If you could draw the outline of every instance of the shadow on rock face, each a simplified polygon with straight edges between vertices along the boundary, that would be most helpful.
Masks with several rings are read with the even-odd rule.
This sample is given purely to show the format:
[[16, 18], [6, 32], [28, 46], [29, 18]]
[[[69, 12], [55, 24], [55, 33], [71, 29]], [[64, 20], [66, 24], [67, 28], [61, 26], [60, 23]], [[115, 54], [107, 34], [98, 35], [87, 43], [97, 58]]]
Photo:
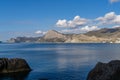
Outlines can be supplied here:
[[12, 73], [0, 74], [0, 80], [24, 80], [28, 77], [29, 73], [30, 72], [15, 72], [17, 73]]

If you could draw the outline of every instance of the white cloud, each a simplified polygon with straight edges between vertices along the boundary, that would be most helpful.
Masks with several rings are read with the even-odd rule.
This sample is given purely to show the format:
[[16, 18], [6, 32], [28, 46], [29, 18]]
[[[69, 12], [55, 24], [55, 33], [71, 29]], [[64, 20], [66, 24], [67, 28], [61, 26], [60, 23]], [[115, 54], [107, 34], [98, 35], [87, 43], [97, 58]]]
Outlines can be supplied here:
[[60, 32], [65, 33], [82, 33], [91, 31], [101, 29], [96, 26], [84, 26], [84, 27], [72, 29], [65, 29]]
[[39, 30], [34, 33], [37, 34], [44, 35], [46, 32]]
[[110, 3], [115, 3], [120, 1], [120, 0], [109, 0]]
[[113, 28], [113, 27], [116, 28], [114, 27], [119, 27], [120, 23], [120, 15], [115, 13], [116, 12], [110, 12], [108, 13], [107, 13], [103, 16], [93, 19], [91, 19], [81, 18], [80, 16], [76, 16], [72, 19], [74, 20], [68, 20], [64, 19], [62, 20], [58, 20], [56, 24], [59, 28], [60, 27], [66, 28], [61, 31], [61, 32], [66, 33], [82, 33], [86, 32], [101, 29], [99, 27], [103, 28], [101, 27], [105, 26]]
[[95, 20], [102, 20], [100, 21], [110, 20], [114, 19], [116, 15], [115, 12], [111, 12], [104, 15], [106, 16], [103, 17], [99, 17]]
[[67, 27], [67, 20], [63, 19], [65, 20], [57, 20], [59, 21], [55, 24], [58, 26], [63, 27]]
[[102, 17], [99, 17], [96, 19], [99, 23], [101, 25], [105, 25], [105, 24], [109, 25], [114, 24], [120, 24], [120, 15], [116, 15], [115, 12], [111, 12], [106, 14]]
[[66, 19], [60, 20], [58, 20], [56, 24], [59, 28], [60, 27], [73, 28], [75, 28], [79, 26], [83, 26], [83, 25], [87, 24], [88, 20], [84, 18], [82, 18], [79, 16], [75, 16], [73, 20], [71, 20], [67, 21]]
[[82, 27], [81, 30], [86, 32], [96, 30], [100, 29], [96, 26], [84, 26], [86, 27]]
[[120, 26], [120, 25], [116, 25], [111, 28], [119, 28]]

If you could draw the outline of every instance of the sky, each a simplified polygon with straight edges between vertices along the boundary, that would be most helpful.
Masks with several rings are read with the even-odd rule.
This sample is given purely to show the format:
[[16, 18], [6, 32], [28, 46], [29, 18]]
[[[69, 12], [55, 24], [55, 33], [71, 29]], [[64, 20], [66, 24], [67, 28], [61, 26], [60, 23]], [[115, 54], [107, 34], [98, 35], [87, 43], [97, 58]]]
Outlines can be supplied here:
[[20, 36], [35, 37], [44, 35], [48, 30], [56, 30], [62, 33], [82, 33], [103, 28], [112, 28], [119, 27], [120, 25], [120, 0], [0, 0], [0, 39], [1, 41], [5, 41], [11, 38], [14, 38]]

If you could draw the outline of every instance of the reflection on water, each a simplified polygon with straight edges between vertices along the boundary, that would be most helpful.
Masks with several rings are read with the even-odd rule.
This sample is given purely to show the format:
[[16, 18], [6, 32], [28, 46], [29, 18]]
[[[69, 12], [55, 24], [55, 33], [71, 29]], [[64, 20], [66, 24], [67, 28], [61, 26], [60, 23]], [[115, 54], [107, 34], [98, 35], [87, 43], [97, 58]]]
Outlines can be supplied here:
[[120, 44], [50, 44], [46, 43], [42, 44], [35, 43], [37, 44], [31, 43], [27, 43], [29, 44], [23, 43], [19, 43], [21, 44], [0, 44], [0, 57], [6, 57], [10, 58], [17, 57], [26, 59], [30, 66], [33, 70], [28, 74], [10, 75], [6, 75], [0, 76], [0, 80], [39, 80], [43, 79], [54, 80], [86, 80], [86, 77], [89, 71], [93, 68], [96, 63], [100, 61], [103, 62], [107, 62], [111, 60], [120, 59]]
[[4, 74], [0, 74], [0, 80], [24, 80], [28, 77], [29, 73], [30, 72], [20, 72], [18, 73], [12, 73]]

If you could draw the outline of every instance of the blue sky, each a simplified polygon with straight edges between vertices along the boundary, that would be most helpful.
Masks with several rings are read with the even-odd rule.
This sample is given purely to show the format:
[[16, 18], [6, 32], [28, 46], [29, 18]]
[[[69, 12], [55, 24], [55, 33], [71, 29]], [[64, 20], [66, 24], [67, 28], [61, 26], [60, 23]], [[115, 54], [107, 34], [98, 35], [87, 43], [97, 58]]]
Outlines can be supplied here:
[[[104, 27], [108, 27], [119, 26], [120, 24], [119, 25], [120, 4], [119, 0], [0, 0], [0, 28], [1, 26], [0, 33], [0, 40], [2, 40], [4, 41], [10, 38], [18, 36], [39, 36], [43, 34], [47, 31], [52, 29], [65, 33], [69, 32], [67, 33], [75, 32], [79, 33], [92, 30], [97, 29]], [[105, 17], [108, 13], [108, 17], [112, 17], [112, 21], [109, 21], [109, 18], [108, 20], [107, 16]], [[112, 22], [108, 24], [108, 21], [110, 22]], [[104, 26], [103, 24], [104, 22]]]

